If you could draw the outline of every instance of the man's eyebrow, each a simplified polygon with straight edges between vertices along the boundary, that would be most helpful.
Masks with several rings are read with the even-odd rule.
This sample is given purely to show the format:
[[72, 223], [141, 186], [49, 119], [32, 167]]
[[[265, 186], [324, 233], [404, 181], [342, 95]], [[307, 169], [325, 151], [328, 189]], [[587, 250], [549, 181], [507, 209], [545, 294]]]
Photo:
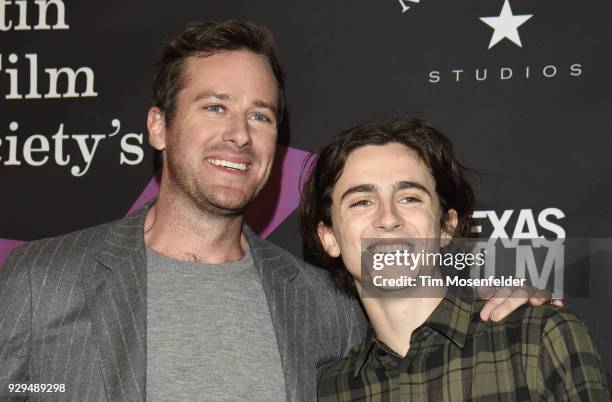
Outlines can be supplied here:
[[394, 190], [415, 189], [421, 190], [422, 191], [429, 195], [429, 197], [433, 197], [432, 196], [428, 189], [423, 185], [417, 182], [411, 181], [400, 181], [394, 184]]
[[208, 91], [203, 91], [199, 93], [195, 96], [194, 101], [197, 101], [208, 98], [214, 98], [219, 100], [228, 101], [233, 99], [236, 98], [226, 93], [218, 93], [214, 91], [212, 91], [206, 90]]
[[377, 187], [373, 184], [361, 184], [363, 185], [359, 185], [351, 187], [345, 191], [342, 195], [340, 199], [340, 203], [345, 198], [353, 194], [358, 193], [370, 193], [375, 192]]
[[270, 111], [272, 111], [276, 116], [277, 110], [276, 104], [272, 104], [261, 100], [254, 100], [253, 103], [254, 106], [264, 108], [270, 109]]

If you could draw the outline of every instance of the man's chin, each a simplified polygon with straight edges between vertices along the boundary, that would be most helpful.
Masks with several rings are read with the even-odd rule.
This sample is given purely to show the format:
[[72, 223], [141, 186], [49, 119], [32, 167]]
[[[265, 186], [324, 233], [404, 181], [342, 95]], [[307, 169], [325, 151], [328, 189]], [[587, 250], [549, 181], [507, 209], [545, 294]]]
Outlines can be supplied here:
[[227, 216], [229, 217], [243, 215], [246, 209], [253, 198], [243, 194], [239, 196], [231, 196], [227, 193], [222, 196], [216, 196], [204, 197], [199, 200], [198, 204], [201, 209], [206, 212], [221, 216]]

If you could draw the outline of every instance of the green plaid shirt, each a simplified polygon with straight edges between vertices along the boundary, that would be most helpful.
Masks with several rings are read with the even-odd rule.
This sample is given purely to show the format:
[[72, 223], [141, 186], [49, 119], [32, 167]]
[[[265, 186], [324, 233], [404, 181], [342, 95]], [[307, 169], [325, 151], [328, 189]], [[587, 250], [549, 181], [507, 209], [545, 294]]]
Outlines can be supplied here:
[[404, 357], [399, 356], [377, 341], [371, 330], [366, 342], [351, 351], [348, 357], [338, 362], [324, 373], [319, 385], [319, 399], [324, 402], [341, 401], [395, 402], [446, 401], [500, 402], [511, 401], [609, 401], [606, 372], [585, 326], [574, 314], [551, 305], [537, 307], [523, 306], [499, 323], [482, 322], [478, 314], [485, 302], [474, 300], [473, 290], [466, 288], [449, 292], [425, 323], [413, 332], [408, 355]]

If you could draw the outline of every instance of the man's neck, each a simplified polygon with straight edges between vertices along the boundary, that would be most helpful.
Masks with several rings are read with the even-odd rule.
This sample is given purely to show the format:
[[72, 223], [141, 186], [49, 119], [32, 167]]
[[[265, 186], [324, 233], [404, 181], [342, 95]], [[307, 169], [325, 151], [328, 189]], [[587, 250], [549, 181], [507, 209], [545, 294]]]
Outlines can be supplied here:
[[145, 242], [148, 247], [163, 255], [180, 260], [212, 264], [218, 264], [240, 260], [248, 246], [246, 239], [242, 234], [243, 216], [229, 217], [214, 217], [200, 210], [183, 199], [166, 196], [160, 192], [159, 199], [149, 208], [145, 221]]
[[433, 289], [428, 289], [431, 297], [383, 298], [362, 298], [362, 302], [368, 316], [370, 322], [376, 334], [377, 339], [383, 342], [399, 355], [404, 356], [408, 353], [410, 346], [410, 342], [413, 331], [424, 323], [442, 300], [446, 292], [446, 288], [438, 288], [439, 292], [433, 293]]

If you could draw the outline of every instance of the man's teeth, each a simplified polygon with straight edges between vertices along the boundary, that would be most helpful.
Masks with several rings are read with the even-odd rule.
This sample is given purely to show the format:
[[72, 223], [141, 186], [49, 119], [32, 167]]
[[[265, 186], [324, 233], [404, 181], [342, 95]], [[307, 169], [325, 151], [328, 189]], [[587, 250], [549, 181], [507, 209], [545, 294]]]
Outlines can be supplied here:
[[213, 164], [219, 166], [227, 167], [230, 168], [244, 171], [248, 168], [246, 163], [236, 163], [224, 160], [214, 159], [210, 159], [209, 161]]
[[409, 250], [408, 249], [409, 247], [405, 244], [386, 244], [382, 245], [376, 245], [371, 249], [375, 253], [393, 253], [397, 251]]

